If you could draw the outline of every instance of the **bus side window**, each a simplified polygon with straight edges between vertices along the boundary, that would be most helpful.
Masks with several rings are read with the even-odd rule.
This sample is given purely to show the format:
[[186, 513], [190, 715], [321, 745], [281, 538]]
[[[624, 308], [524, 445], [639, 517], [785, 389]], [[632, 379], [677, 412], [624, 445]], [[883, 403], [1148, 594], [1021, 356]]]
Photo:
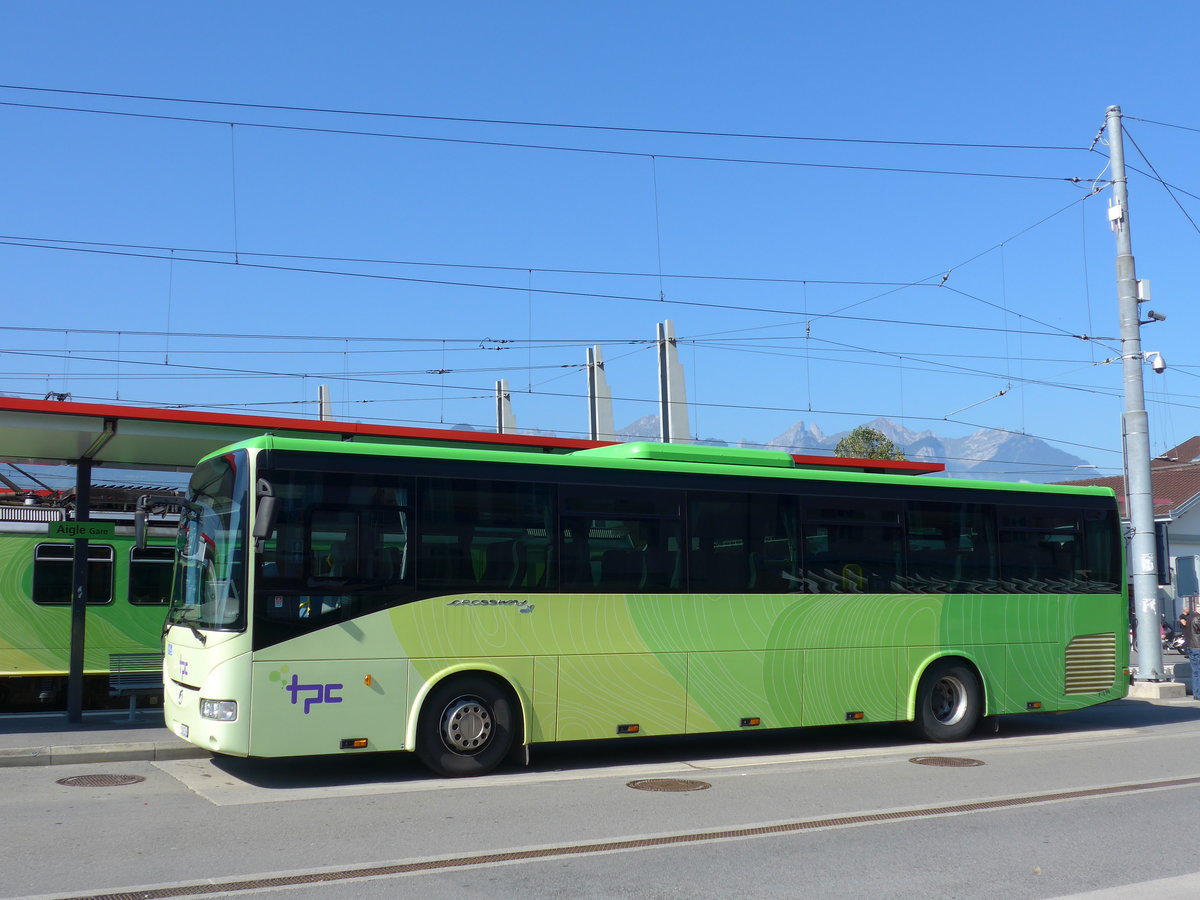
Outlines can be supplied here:
[[903, 590], [903, 545], [899, 503], [881, 500], [845, 498], [812, 502], [805, 510], [804, 535], [806, 576], [818, 591], [837, 593], [891, 593]]
[[1121, 548], [1119, 542], [1111, 537], [1120, 533], [1115, 512], [1106, 510], [1086, 510], [1084, 516], [1087, 569], [1084, 574], [1086, 579], [1086, 590], [1094, 592], [1119, 592], [1121, 583], [1120, 572]]
[[582, 519], [564, 519], [559, 568], [560, 589], [564, 591], [591, 591], [596, 583], [596, 573], [593, 568], [590, 540], [590, 522]]
[[946, 592], [975, 593], [994, 591], [996, 564], [993, 508], [975, 504], [914, 501], [909, 504], [907, 512], [907, 587], [909, 591], [937, 593]]
[[787, 592], [798, 590], [801, 584], [796, 575], [797, 548], [796, 543], [795, 498], [788, 496], [723, 492], [695, 492], [689, 495], [688, 511], [690, 532], [689, 577], [692, 591], [704, 593]]
[[1033, 593], [1052, 593], [1077, 590], [1086, 581], [1081, 518], [1077, 510], [1030, 507], [1000, 507], [1000, 531], [1001, 573], [1007, 589]]

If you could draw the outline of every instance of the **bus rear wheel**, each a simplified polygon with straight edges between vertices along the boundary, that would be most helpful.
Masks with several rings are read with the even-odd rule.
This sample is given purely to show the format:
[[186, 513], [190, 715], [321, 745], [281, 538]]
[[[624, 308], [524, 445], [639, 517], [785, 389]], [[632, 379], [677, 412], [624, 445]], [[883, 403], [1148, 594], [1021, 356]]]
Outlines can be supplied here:
[[949, 742], [965, 739], [976, 727], [982, 711], [982, 693], [977, 676], [970, 667], [960, 662], [948, 660], [933, 664], [925, 673], [918, 688], [914, 724], [917, 734], [926, 741]]
[[421, 763], [442, 777], [460, 777], [486, 774], [496, 768], [512, 749], [517, 718], [513, 700], [508, 691], [493, 679], [479, 675], [463, 675], [450, 678], [433, 687], [423, 704], [418, 724], [415, 750]]

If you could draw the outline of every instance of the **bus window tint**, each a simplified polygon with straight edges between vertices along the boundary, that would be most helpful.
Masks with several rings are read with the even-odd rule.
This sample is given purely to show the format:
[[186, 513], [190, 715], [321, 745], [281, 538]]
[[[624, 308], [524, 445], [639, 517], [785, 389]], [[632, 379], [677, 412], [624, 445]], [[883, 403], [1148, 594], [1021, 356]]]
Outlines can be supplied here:
[[1020, 592], [1063, 592], [1076, 590], [1085, 579], [1084, 547], [1080, 513], [1076, 510], [1035, 507], [999, 507], [999, 537], [1001, 573], [1005, 589]]
[[902, 571], [903, 544], [899, 504], [885, 501], [847, 500], [816, 502], [804, 510], [803, 540], [806, 586], [809, 591], [827, 593], [885, 593], [903, 590], [899, 582]]
[[975, 504], [949, 503], [919, 501], [909, 503], [907, 511], [907, 589], [913, 592], [943, 593], [948, 592], [971, 593], [992, 592], [996, 590], [995, 519], [994, 508]]
[[141, 549], [135, 547], [130, 549], [130, 561], [128, 599], [132, 605], [165, 605], [169, 602], [173, 573], [174, 549], [166, 547], [148, 547]]
[[560, 590], [624, 593], [681, 591], [687, 589], [683, 548], [682, 494], [675, 491], [565, 486], [560, 493], [562, 555], [560, 581]]
[[259, 561], [260, 588], [270, 594], [266, 613], [274, 618], [309, 617], [322, 610], [329, 612], [348, 606], [350, 595], [383, 593], [409, 580], [408, 563], [409, 479], [372, 475], [278, 471], [270, 474], [276, 497], [276, 525], [274, 533], [265, 543]]
[[1122, 547], [1119, 539], [1120, 525], [1116, 510], [1097, 510], [1084, 511], [1087, 568], [1085, 574], [1085, 582], [1079, 589], [1097, 593], [1117, 592], [1122, 582]]
[[700, 593], [780, 592], [797, 590], [801, 584], [796, 576], [796, 529], [794, 500], [787, 496], [697, 492], [689, 495], [688, 504], [690, 590]]
[[[40, 544], [35, 548], [32, 597], [34, 602], [40, 605], [70, 605], [73, 591], [73, 568], [74, 544]], [[114, 567], [114, 552], [112, 546], [88, 543], [87, 585], [87, 601], [88, 605], [105, 604], [112, 602]]]
[[421, 528], [418, 561], [418, 579], [421, 586], [445, 590], [473, 590], [522, 591], [546, 589], [551, 567], [554, 506], [550, 486], [529, 483], [466, 479], [433, 479], [423, 482], [420, 496]]

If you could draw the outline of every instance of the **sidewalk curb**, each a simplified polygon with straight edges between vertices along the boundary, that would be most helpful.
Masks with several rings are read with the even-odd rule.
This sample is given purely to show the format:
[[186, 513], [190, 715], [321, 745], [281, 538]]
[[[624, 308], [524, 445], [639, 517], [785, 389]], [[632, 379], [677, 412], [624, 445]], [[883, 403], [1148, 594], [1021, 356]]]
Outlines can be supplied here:
[[25, 748], [0, 748], [0, 768], [28, 766], [41, 766], [134, 761], [157, 761], [211, 757], [210, 751], [187, 744], [167, 742], [127, 742], [125, 743], [29, 747]]

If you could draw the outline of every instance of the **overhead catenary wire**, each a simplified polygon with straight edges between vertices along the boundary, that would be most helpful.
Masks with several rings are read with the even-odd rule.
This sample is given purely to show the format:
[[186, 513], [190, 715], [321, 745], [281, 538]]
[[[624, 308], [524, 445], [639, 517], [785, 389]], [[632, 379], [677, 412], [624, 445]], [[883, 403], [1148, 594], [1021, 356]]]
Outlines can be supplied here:
[[[279, 266], [224, 260], [207, 260], [173, 256], [174, 261], [210, 265], [379, 280], [418, 284], [525, 293], [534, 293], [552, 296], [673, 305], [696, 308], [797, 316], [798, 310], [738, 304], [720, 303], [585, 291], [571, 291], [548, 288], [420, 278], [376, 273], [352, 272], [291, 266]], [[948, 328], [1005, 333], [1015, 331], [985, 326], [972, 326], [935, 322], [926, 323], [876, 317], [857, 317], [822, 313], [820, 318]], [[93, 247], [60, 247], [1, 240], [0, 245], [29, 247], [34, 249], [59, 250], [134, 258], [167, 260], [168, 257], [124, 251], [104, 250]], [[1045, 332], [1022, 332], [1042, 336], [1063, 336], [1086, 340], [1096, 339], [1089, 335]], [[912, 283], [905, 287], [936, 287], [928, 283]], [[330, 340], [358, 339], [341, 336], [326, 338]], [[122, 333], [133, 334], [138, 332], [126, 329]], [[87, 329], [70, 329], [83, 334]]]
[[1085, 179], [1075, 176], [911, 168], [890, 166], [873, 166], [691, 154], [656, 153], [593, 147], [575, 147], [507, 141], [358, 130], [194, 117], [7, 101], [0, 101], [1, 106], [211, 125], [399, 140], [552, 152], [577, 153], [632, 158], [654, 158], [693, 162], [703, 162], [883, 173], [1005, 179], [1083, 184]]
[[[864, 322], [885, 322], [890, 324], [892, 320], [880, 317], [839, 317], [836, 318], [843, 318], [847, 321]], [[749, 311], [757, 311], [755, 307], [747, 305], [743, 306], [722, 305], [702, 303], [697, 302], [695, 305], [700, 306], [712, 306], [723, 309], [733, 309]], [[618, 295], [613, 295], [611, 299], [626, 299], [643, 301], [641, 300], [652, 300], [652, 298], [648, 298], [632, 297], [624, 298]], [[75, 356], [68, 354], [68, 360], [73, 360], [79, 358], [77, 354], [79, 353], [78, 348], [75, 348]], [[889, 286], [900, 288], [909, 286], [903, 282], [899, 282]], [[927, 324], [931, 326], [936, 325], [943, 327], [946, 327], [945, 323], [912, 323], [915, 324]], [[314, 373], [304, 372], [298, 377], [315, 377]], [[801, 279], [794, 282], [803, 284], [816, 283]], [[1002, 333], [1014, 333], [1013, 329], [998, 329]], [[234, 255], [239, 253], [240, 249], [235, 239], [235, 244]], [[73, 366], [72, 378], [78, 373], [77, 366]], [[345, 274], [353, 276], [361, 277], [361, 273], [343, 273]], [[472, 285], [468, 283], [466, 286], [473, 287], [488, 287], [481, 285]], [[603, 295], [594, 295], [601, 299], [609, 299], [609, 298]], [[1045, 323], [1038, 323], [1045, 325], [1049, 328], [1055, 328], [1058, 326], [1049, 325]], [[507, 286], [494, 286], [498, 289], [508, 289]], [[470, 370], [460, 369], [456, 372], [463, 373], [467, 372]], [[526, 267], [521, 267], [521, 271], [532, 271]], [[331, 273], [315, 270], [319, 274], [329, 274]], [[583, 292], [578, 292], [578, 295], [585, 296], [590, 296]], [[225, 123], [230, 125], [231, 131], [233, 130], [234, 123]], [[282, 375], [281, 377], [295, 377], [295, 375]], [[117, 332], [119, 341], [121, 333], [129, 333], [127, 332]], [[660, 154], [644, 154], [653, 157]], [[243, 261], [246, 257], [245, 254], [240, 255]], [[1077, 338], [1081, 337], [1080, 335], [1068, 335]], [[489, 371], [481, 368], [474, 371]], [[787, 314], [796, 315], [794, 310]], [[349, 340], [342, 338], [335, 338], [335, 340]], [[438, 284], [438, 282], [430, 280], [430, 283]], [[237, 256], [235, 255], [234, 262], [238, 262]], [[457, 284], [454, 282], [445, 282], [449, 284]], [[1066, 329], [1059, 329], [1065, 333], [1066, 335]], [[1085, 335], [1081, 336], [1087, 339], [1091, 339]], [[349, 371], [342, 373], [344, 375], [348, 375]], [[452, 368], [447, 371], [457, 371]], [[211, 377], [222, 377], [219, 375], [215, 375]], [[989, 330], [996, 331], [997, 329], [984, 329]], [[521, 124], [519, 123], [507, 123], [510, 124]], [[246, 376], [249, 377], [260, 377], [258, 376]], [[863, 352], [872, 352], [870, 351], [864, 350]], [[1064, 149], [1073, 149], [1071, 148], [1061, 148]], [[1081, 148], [1072, 148], [1075, 149], [1083, 149]], [[695, 276], [698, 277], [706, 277], [704, 276]], [[863, 303], [867, 301], [859, 301]], [[968, 297], [973, 296], [968, 294]], [[307, 402], [305, 401], [297, 401], [300, 402]], [[310, 259], [313, 257], [306, 257]], [[523, 290], [525, 288], [518, 288]], [[73, 328], [72, 331], [76, 331]]]
[[713, 137], [779, 141], [957, 148], [968, 149], [1046, 151], [1076, 151], [1086, 149], [1078, 146], [1013, 145], [1005, 144], [806, 136], [618, 126], [582, 123], [572, 123], [435, 115], [292, 105], [266, 104], [193, 98], [187, 98], [16, 85], [0, 85], [0, 89], [116, 99], [248, 109], [364, 117], [390, 118], [462, 124], [511, 126], [698, 137]]
[[[190, 364], [172, 363], [171, 368], [200, 371], [208, 377], [274, 378], [317, 377], [333, 380], [342, 380], [342, 373], [276, 372], [260, 370], [222, 368]], [[350, 380], [356, 383], [371, 383], [410, 387], [439, 388], [475, 393], [476, 398], [490, 396], [488, 387], [476, 385], [459, 385], [443, 382], [436, 385], [425, 382], [400, 380], [381, 375], [354, 375]], [[1117, 397], [1115, 392], [1096, 388], [1028, 378], [1012, 378], [1018, 383], [1105, 396]], [[940, 364], [939, 371], [951, 370], [960, 374], [997, 380], [1007, 378], [1001, 373], [985, 372], [962, 366]], [[693, 405], [716, 408], [740, 408], [758, 410], [777, 410], [800, 411], [787, 407], [750, 406], [745, 404], [695, 403]], [[5, 350], [0, 354], [57, 359], [62, 355], [42, 352]], [[556, 392], [531, 389], [528, 393], [541, 396], [577, 398], [582, 395], [572, 392]], [[100, 360], [73, 352], [70, 358], [80, 361], [97, 361], [114, 362], [110, 359]], [[834, 347], [863, 351], [865, 349], [831, 341], [821, 341]], [[614, 397], [614, 399], [643, 403], [653, 402], [647, 398], [627, 397]], [[136, 361], [127, 361], [132, 365], [163, 367], [160, 363]], [[1200, 406], [1172, 401], [1171, 405], [1183, 408], [1200, 408]], [[451, 369], [444, 370], [427, 370], [427, 374], [451, 375]], [[933, 421], [939, 417], [909, 417]], [[173, 404], [190, 409], [194, 404]], [[882, 354], [900, 358], [899, 354]], [[943, 421], [954, 421], [943, 416]], [[850, 415], [843, 411], [838, 414]]]
[[1128, 130], [1122, 127], [1124, 134], [1129, 140], [1142, 158], [1150, 168], [1156, 180], [1161, 184], [1177, 207], [1183, 214], [1196, 232], [1200, 234], [1200, 227], [1179, 200], [1171, 186], [1161, 177], [1153, 164], [1146, 155]]

